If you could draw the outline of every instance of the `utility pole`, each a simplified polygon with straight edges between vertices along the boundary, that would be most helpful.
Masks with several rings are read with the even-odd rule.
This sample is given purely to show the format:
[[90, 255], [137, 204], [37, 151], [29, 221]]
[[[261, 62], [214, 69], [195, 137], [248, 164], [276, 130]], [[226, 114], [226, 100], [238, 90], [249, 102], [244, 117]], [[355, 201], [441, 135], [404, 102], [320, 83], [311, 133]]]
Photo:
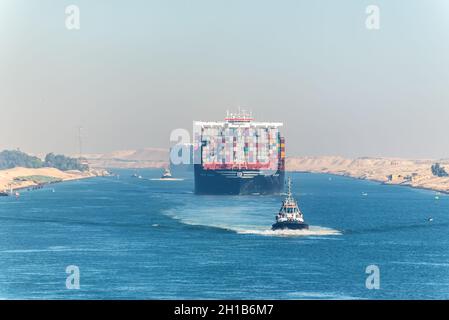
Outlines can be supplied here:
[[82, 157], [82, 131], [83, 127], [81, 126], [79, 126], [78, 129], [78, 134], [79, 150], [79, 159], [83, 158]]

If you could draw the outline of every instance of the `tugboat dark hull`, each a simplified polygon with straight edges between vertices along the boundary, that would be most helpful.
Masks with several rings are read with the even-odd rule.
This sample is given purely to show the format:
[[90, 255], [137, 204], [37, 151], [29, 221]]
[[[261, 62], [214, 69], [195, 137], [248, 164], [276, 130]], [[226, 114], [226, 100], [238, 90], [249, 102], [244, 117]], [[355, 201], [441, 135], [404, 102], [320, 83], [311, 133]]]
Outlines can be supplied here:
[[278, 222], [272, 225], [272, 230], [296, 230], [309, 229], [309, 225], [304, 223], [290, 222]]

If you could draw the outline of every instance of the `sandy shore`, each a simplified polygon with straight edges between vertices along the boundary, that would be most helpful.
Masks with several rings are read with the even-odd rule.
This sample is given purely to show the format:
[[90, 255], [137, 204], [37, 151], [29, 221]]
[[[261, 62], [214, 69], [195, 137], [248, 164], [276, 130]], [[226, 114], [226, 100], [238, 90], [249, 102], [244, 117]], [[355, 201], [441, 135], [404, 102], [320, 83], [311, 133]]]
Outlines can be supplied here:
[[438, 177], [433, 175], [431, 171], [432, 164], [438, 162], [449, 171], [449, 160], [438, 161], [432, 160], [410, 160], [391, 158], [361, 158], [351, 159], [335, 156], [325, 156], [321, 157], [291, 157], [286, 160], [286, 169], [290, 171], [297, 171], [319, 173], [326, 173], [347, 176], [360, 179], [366, 179], [376, 181], [387, 184], [401, 185], [432, 190], [440, 192], [449, 193], [449, 177]]
[[[449, 171], [449, 160], [412, 160], [392, 158], [370, 158], [366, 157], [353, 159], [336, 156], [322, 156], [318, 157], [288, 157], [286, 160], [286, 170], [317, 173], [326, 173], [347, 176], [359, 179], [366, 179], [388, 184], [401, 185], [432, 190], [440, 192], [449, 193], [449, 177], [438, 177], [433, 175], [431, 171], [432, 164], [438, 162]], [[108, 175], [107, 171], [101, 169], [97, 170], [91, 170], [87, 172], [73, 171], [63, 171], [53, 168], [41, 168], [35, 169], [18, 167], [12, 169], [0, 170], [0, 192], [10, 190], [10, 186], [14, 189], [28, 188], [39, 184], [31, 179], [23, 179], [23, 177], [39, 176], [50, 177], [56, 180], [65, 181], [87, 178], [97, 176]], [[144, 167], [160, 167], [159, 160], [158, 165], [144, 166], [139, 162], [139, 168]]]
[[18, 179], [23, 180], [23, 177], [40, 176], [49, 177], [56, 180], [65, 181], [87, 178], [104, 175], [107, 172], [100, 170], [93, 170], [87, 172], [73, 171], [63, 171], [53, 168], [40, 168], [36, 169], [17, 167], [12, 169], [0, 170], [0, 192], [5, 191], [9, 191], [11, 187], [15, 190], [35, 186], [39, 184], [31, 179], [23, 181], [19, 181]]

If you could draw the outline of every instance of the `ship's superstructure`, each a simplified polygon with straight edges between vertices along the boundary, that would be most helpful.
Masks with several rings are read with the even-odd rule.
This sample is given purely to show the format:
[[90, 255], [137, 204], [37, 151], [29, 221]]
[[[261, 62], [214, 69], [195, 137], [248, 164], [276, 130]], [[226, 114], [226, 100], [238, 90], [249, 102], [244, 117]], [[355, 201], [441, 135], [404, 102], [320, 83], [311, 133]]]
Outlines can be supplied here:
[[251, 114], [243, 110], [236, 113], [228, 113], [224, 121], [210, 122], [194, 121], [194, 155], [195, 191], [199, 194], [269, 194], [281, 192], [284, 183], [285, 151], [285, 142], [280, 132], [280, 128], [284, 124], [276, 122], [255, 122]]

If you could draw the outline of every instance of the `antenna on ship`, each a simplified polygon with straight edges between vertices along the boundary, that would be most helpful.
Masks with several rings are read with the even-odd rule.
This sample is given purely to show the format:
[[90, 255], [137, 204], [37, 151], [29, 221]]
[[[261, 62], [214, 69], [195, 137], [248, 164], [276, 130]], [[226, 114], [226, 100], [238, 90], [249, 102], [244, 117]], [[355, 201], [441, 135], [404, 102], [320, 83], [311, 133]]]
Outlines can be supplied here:
[[291, 188], [291, 179], [289, 176], [288, 181], [288, 194], [287, 192], [288, 198], [290, 198], [292, 197]]

